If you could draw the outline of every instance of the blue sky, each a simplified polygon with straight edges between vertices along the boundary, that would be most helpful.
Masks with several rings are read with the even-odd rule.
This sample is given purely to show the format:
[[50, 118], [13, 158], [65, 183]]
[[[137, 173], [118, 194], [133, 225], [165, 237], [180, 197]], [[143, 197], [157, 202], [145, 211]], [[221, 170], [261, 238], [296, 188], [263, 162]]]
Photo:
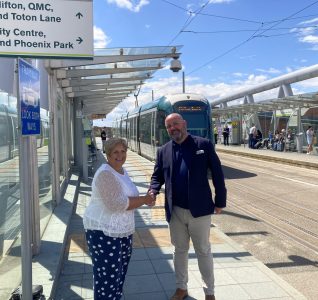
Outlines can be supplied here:
[[[235, 91], [302, 68], [317, 64], [318, 44], [318, 1], [304, 0], [191, 0], [94, 0], [94, 27], [95, 47], [101, 48], [161, 46], [172, 45], [183, 45], [181, 59], [186, 79], [186, 91], [200, 93], [212, 100]], [[145, 103], [151, 100], [151, 89], [156, 98], [167, 93], [177, 93], [182, 91], [182, 73], [172, 73], [168, 68], [155, 73], [154, 78], [141, 88], [139, 103]], [[119, 115], [133, 108], [134, 98], [133, 96], [121, 103], [103, 122], [95, 123], [98, 125], [109, 124]], [[311, 79], [292, 86], [295, 94], [299, 93], [317, 91], [318, 79]], [[261, 98], [273, 98], [277, 96], [277, 90], [262, 93]]]

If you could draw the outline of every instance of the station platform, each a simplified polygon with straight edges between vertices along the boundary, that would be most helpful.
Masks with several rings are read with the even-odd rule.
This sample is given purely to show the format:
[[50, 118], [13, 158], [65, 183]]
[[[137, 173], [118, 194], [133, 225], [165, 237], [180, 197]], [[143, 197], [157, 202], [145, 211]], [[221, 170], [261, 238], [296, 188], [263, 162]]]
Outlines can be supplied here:
[[[46, 299], [62, 300], [77, 299], [93, 299], [92, 280], [92, 267], [84, 236], [82, 217], [91, 195], [91, 179], [85, 183], [80, 181], [77, 175], [73, 174], [67, 188], [63, 202], [56, 210], [44, 234], [41, 254], [33, 261], [33, 284], [43, 284]], [[168, 224], [165, 220], [163, 196], [160, 196], [154, 209], [144, 206], [136, 210], [135, 214], [136, 226], [136, 232], [134, 236], [133, 252], [124, 287], [124, 300], [166, 300], [173, 294], [175, 287], [173, 260], [173, 248], [170, 243]], [[243, 248], [213, 225], [213, 220], [219, 216], [212, 216], [211, 233], [212, 250], [214, 258], [217, 300], [262, 299], [282, 300], [293, 299], [301, 300], [306, 298]], [[142, 195], [147, 191], [154, 164], [129, 150], [125, 167]], [[194, 250], [191, 246], [189, 254], [189, 295], [188, 300], [199, 300], [204, 299], [200, 275]], [[217, 151], [242, 151], [242, 155], [246, 155], [250, 152], [260, 153], [265, 152], [241, 147], [217, 145]], [[91, 176], [101, 163], [106, 162], [104, 154], [98, 151], [96, 160], [93, 164]], [[308, 157], [295, 153], [300, 158], [318, 160], [314, 156]], [[272, 157], [286, 154], [267, 151]], [[290, 156], [294, 153], [285, 153]]]
[[318, 153], [316, 148], [314, 151], [315, 154], [309, 155], [305, 153], [292, 152], [288, 151], [275, 151], [268, 149], [251, 149], [246, 145], [231, 145], [227, 146], [219, 143], [215, 145], [216, 151], [223, 153], [228, 153], [240, 156], [244, 156], [258, 159], [262, 160], [269, 161], [301, 167], [313, 169], [318, 169]]

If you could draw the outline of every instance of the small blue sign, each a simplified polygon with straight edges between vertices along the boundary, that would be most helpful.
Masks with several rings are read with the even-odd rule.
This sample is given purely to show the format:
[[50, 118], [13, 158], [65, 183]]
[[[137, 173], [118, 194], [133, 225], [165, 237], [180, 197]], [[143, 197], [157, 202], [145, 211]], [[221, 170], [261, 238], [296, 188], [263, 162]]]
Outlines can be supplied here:
[[41, 127], [40, 126], [40, 74], [38, 70], [20, 58], [18, 62], [19, 78], [19, 95], [20, 101], [21, 123], [21, 131], [22, 135], [36, 135], [40, 134]]

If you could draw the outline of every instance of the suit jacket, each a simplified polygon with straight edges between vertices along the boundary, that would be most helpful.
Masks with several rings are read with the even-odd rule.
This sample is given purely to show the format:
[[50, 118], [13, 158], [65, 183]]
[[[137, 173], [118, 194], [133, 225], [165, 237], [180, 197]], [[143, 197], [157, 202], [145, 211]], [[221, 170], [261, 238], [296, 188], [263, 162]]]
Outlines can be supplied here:
[[[215, 206], [222, 208], [226, 206], [226, 190], [223, 173], [220, 161], [211, 142], [207, 139], [195, 136], [188, 135], [189, 143], [187, 143], [190, 148], [191, 157], [184, 157], [186, 163], [188, 167], [189, 176], [188, 191], [189, 209], [193, 217], [198, 217], [213, 214]], [[166, 218], [169, 223], [171, 218], [172, 208], [172, 194], [173, 187], [172, 183], [173, 153], [173, 146], [172, 141], [170, 141], [158, 149], [156, 162], [151, 180], [150, 188], [158, 194], [162, 185], [165, 184], [165, 202]], [[212, 194], [208, 180], [208, 171], [211, 170], [212, 179], [215, 190], [215, 204], [213, 201]]]

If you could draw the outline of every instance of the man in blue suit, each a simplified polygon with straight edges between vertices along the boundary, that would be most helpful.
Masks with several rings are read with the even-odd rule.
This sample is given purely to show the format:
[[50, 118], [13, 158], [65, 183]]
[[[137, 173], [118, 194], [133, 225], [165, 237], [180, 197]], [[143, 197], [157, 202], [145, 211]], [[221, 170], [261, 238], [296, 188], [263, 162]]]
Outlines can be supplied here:
[[[210, 234], [211, 216], [214, 212], [219, 214], [226, 205], [226, 190], [221, 163], [210, 140], [188, 134], [186, 122], [181, 115], [174, 113], [167, 116], [165, 120], [165, 125], [171, 140], [158, 150], [156, 162], [151, 180], [150, 188], [155, 194], [159, 193], [161, 186], [165, 183], [165, 204], [166, 218], [169, 223], [171, 241], [175, 248], [174, 257], [174, 263], [176, 278], [176, 291], [170, 300], [182, 300], [188, 296], [187, 288], [188, 278], [188, 251], [191, 238], [198, 260], [199, 269], [204, 283], [205, 300], [215, 300], [214, 291], [214, 283], [213, 260], [209, 238]], [[208, 180], [208, 171], [210, 169], [215, 192], [214, 204]]]

